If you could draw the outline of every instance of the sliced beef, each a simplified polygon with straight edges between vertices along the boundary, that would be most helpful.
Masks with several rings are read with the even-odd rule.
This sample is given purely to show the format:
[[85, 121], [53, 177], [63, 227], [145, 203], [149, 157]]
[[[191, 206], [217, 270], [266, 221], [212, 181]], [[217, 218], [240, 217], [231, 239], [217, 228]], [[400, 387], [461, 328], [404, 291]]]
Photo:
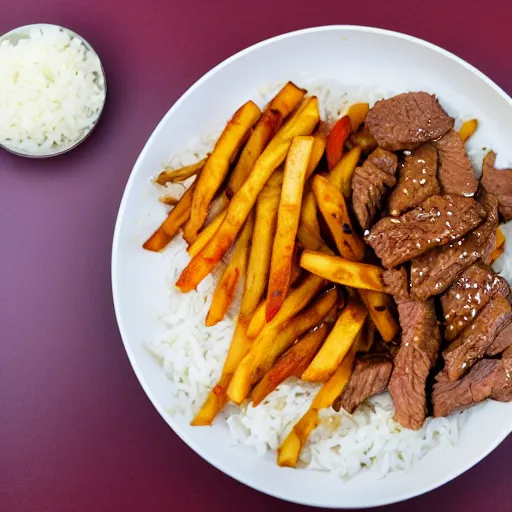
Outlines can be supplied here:
[[510, 289], [506, 280], [496, 274], [490, 266], [477, 262], [464, 271], [441, 298], [445, 328], [444, 336], [447, 341], [453, 340], [469, 325], [492, 298], [498, 295], [505, 297], [509, 295]]
[[389, 390], [395, 406], [395, 415], [394, 419], [404, 427], [417, 430], [423, 425], [427, 413], [426, 384], [427, 378], [437, 359], [440, 342], [440, 333], [432, 301], [425, 302], [415, 301], [405, 301], [398, 304], [400, 324], [402, 328], [402, 338], [400, 347], [394, 359], [394, 367], [389, 384]]
[[385, 287], [387, 293], [393, 296], [397, 304], [401, 302], [410, 300], [409, 284], [407, 272], [404, 266], [396, 269], [391, 269], [383, 271], [383, 279]]
[[424, 92], [411, 92], [398, 95], [388, 99], [378, 101], [368, 112], [365, 123], [372, 135], [380, 146], [391, 151], [413, 149], [426, 142], [437, 139], [453, 128], [454, 121], [442, 108], [435, 96]]
[[425, 300], [429, 297], [443, 293], [453, 282], [457, 278], [458, 274], [480, 259], [487, 263], [496, 241], [496, 229], [498, 225], [498, 203], [495, 196], [487, 195], [482, 199], [482, 204], [486, 210], [487, 218], [485, 222], [466, 237], [449, 245], [432, 250], [412, 261], [411, 266], [411, 292], [414, 297], [420, 300]]
[[380, 148], [378, 148], [371, 153], [361, 167], [356, 168], [352, 180], [352, 200], [354, 212], [363, 230], [368, 229], [373, 224], [378, 213], [381, 210], [384, 199], [390, 188], [394, 186], [396, 182], [395, 174], [397, 169], [398, 163], [396, 155]]
[[512, 323], [510, 323], [502, 329], [491, 344], [486, 351], [486, 355], [491, 356], [491, 357], [502, 353], [508, 349], [512, 346]]
[[343, 392], [334, 403], [333, 407], [337, 412], [342, 408], [352, 414], [357, 407], [367, 399], [374, 395], [385, 391], [387, 387], [393, 366], [392, 360], [389, 356], [381, 354], [361, 355], [357, 360], [353, 372], [347, 385]]
[[476, 193], [478, 185], [472, 165], [465, 150], [464, 143], [457, 132], [451, 130], [436, 142], [439, 158], [439, 165], [438, 176], [441, 187], [444, 194], [448, 194], [461, 195], [467, 197], [471, 197]]
[[400, 168], [398, 184], [393, 190], [388, 201], [388, 207], [390, 215], [397, 216], [419, 205], [430, 196], [440, 194], [440, 187], [437, 178], [437, 151], [435, 145], [428, 143], [421, 146], [410, 154], [406, 156], [404, 162]]
[[512, 401], [512, 350], [504, 355], [502, 359], [483, 360], [478, 362], [465, 377], [453, 383], [443, 378], [434, 384], [433, 395], [433, 408], [434, 416], [439, 417], [447, 416], [457, 410], [466, 408], [489, 398], [499, 401], [506, 402]]
[[508, 300], [502, 296], [497, 296], [484, 308], [471, 325], [464, 330], [464, 331], [443, 353], [445, 364], [443, 372], [448, 380], [453, 381], [457, 380], [473, 366], [473, 364], [483, 357], [492, 346], [495, 339], [500, 330], [510, 322], [512, 318], [512, 309]]
[[397, 218], [387, 217], [380, 220], [365, 238], [386, 268], [392, 268], [418, 256], [435, 247], [447, 244], [458, 239], [479, 225], [485, 216], [485, 210], [482, 205], [473, 199], [456, 196], [441, 196], [437, 195], [429, 198], [416, 208]]
[[499, 202], [499, 211], [503, 218], [507, 221], [512, 219], [512, 169], [503, 169], [501, 170], [495, 169], [496, 154], [492, 151], [485, 156], [483, 161], [481, 182], [481, 186], [487, 193], [494, 194], [497, 198]]

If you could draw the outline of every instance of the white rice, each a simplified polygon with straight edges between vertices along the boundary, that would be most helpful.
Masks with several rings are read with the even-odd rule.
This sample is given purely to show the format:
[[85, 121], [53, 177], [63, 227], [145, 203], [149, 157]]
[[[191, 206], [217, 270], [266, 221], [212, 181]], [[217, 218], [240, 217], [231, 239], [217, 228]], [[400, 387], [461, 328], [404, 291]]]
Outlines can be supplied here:
[[[393, 471], [406, 470], [431, 450], [457, 444], [462, 426], [472, 413], [471, 409], [443, 418], [428, 418], [419, 431], [406, 430], [393, 421], [393, 406], [389, 393], [372, 398], [350, 415], [344, 411], [336, 412], [331, 408], [322, 411], [320, 424], [312, 434], [300, 457], [300, 466], [308, 469], [330, 471], [345, 479], [352, 477], [372, 465], [383, 476]], [[217, 276], [208, 276], [200, 285], [197, 291], [184, 295], [174, 287], [175, 281], [189, 260], [185, 243], [180, 237], [174, 240], [166, 250], [165, 257], [172, 270], [169, 276], [169, 305], [160, 319], [166, 324], [166, 332], [162, 338], [148, 343], [148, 348], [162, 363], [167, 376], [173, 383], [174, 413], [183, 415], [187, 421], [193, 417], [220, 376], [222, 367], [233, 333], [236, 307], [226, 319], [213, 327], [205, 328], [204, 323]], [[215, 422], [226, 422], [233, 439], [238, 444], [252, 446], [259, 455], [276, 450], [294, 425], [307, 410], [320, 385], [306, 383], [293, 378], [284, 382], [256, 408], [246, 403], [240, 407], [230, 404]], [[352, 91], [344, 96], [347, 102], [340, 104], [340, 94], [328, 94], [335, 86], [325, 84], [308, 88], [309, 93], [318, 95], [320, 102], [322, 118], [337, 117], [350, 102], [365, 101], [372, 103], [379, 97], [391, 95], [386, 93], [378, 96], [367, 91]], [[262, 105], [273, 95], [280, 85], [261, 91]], [[481, 165], [481, 156], [472, 156], [479, 161], [477, 165]], [[207, 153], [208, 146], [199, 155]]]
[[35, 155], [47, 153], [74, 143], [94, 125], [105, 100], [105, 87], [99, 57], [87, 48], [81, 40], [69, 32], [54, 26], [32, 28], [25, 34], [18, 35], [13, 43], [10, 36], [0, 42], [0, 125], [0, 143], [16, 150]]

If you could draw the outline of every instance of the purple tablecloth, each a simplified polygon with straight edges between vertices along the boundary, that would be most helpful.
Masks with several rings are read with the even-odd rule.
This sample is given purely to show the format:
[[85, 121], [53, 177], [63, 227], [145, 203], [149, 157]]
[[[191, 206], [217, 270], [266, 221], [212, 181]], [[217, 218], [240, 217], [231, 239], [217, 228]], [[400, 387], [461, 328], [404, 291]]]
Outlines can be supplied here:
[[[110, 248], [117, 210], [130, 170], [155, 125], [173, 103], [202, 74], [233, 53], [262, 39], [302, 27], [337, 23], [371, 25], [406, 32], [441, 45], [470, 61], [512, 94], [509, 27], [512, 5], [491, 0], [465, 3], [449, 0], [440, 3], [362, 2], [277, 0], [248, 3], [242, 1], [72, 0], [16, 0], [2, 4], [0, 33], [23, 24], [45, 22], [65, 25], [86, 37], [101, 55], [108, 77], [110, 98], [101, 123], [91, 138], [73, 154], [46, 161], [31, 161], [0, 152], [0, 510], [7, 512], [46, 511], [205, 511], [230, 510], [287, 512], [304, 508], [275, 500], [241, 485], [208, 465], [185, 446], [158, 415], [135, 379], [122, 345], [113, 312], [110, 283]], [[400, 511], [510, 511], [510, 458], [512, 443], [510, 437], [487, 459], [455, 481], [427, 495], [386, 509]]]

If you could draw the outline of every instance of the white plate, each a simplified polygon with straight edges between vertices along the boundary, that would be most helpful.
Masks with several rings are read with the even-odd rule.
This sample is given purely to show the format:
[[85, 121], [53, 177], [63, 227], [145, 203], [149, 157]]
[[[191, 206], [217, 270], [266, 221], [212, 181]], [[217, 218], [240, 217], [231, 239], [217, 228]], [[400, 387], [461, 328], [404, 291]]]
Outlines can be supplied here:
[[150, 179], [172, 155], [181, 151], [200, 135], [212, 134], [246, 100], [260, 97], [261, 88], [293, 80], [299, 85], [311, 80], [339, 80], [352, 89], [356, 86], [383, 91], [426, 90], [437, 94], [445, 107], [454, 114], [470, 115], [479, 119], [480, 127], [472, 143], [476, 147], [492, 144], [502, 162], [512, 159], [509, 128], [512, 115], [512, 101], [499, 87], [472, 66], [444, 50], [423, 41], [404, 35], [373, 28], [348, 26], [331, 26], [298, 31], [265, 41], [239, 53], [214, 68], [189, 89], [168, 112], [149, 139], [130, 176], [120, 207], [114, 238], [112, 260], [112, 278], [114, 302], [119, 327], [130, 361], [143, 388], [163, 418], [180, 437], [201, 456], [223, 472], [260, 491], [290, 501], [317, 506], [343, 508], [376, 506], [403, 500], [434, 489], [461, 474], [486, 456], [512, 431], [512, 405], [490, 402], [479, 408], [463, 429], [459, 445], [451, 450], [433, 452], [417, 463], [410, 473], [397, 472], [378, 480], [371, 471], [361, 474], [347, 483], [328, 473], [277, 468], [274, 457], [261, 458], [249, 447], [234, 447], [226, 425], [217, 425], [211, 428], [191, 428], [184, 419], [170, 416], [169, 383], [159, 365], [142, 345], [163, 332], [157, 316], [167, 302], [164, 256], [141, 250], [141, 243], [163, 219], [163, 208], [157, 203]]

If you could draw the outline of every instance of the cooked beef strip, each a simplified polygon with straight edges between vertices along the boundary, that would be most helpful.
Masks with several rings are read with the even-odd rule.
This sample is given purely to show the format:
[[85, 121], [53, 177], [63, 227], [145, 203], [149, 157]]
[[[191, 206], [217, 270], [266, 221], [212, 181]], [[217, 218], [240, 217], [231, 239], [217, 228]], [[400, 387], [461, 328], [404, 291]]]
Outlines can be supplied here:
[[497, 275], [490, 266], [478, 262], [471, 266], [462, 273], [441, 298], [445, 328], [444, 336], [447, 341], [453, 340], [467, 327], [494, 296], [499, 295], [506, 297], [510, 294], [510, 289], [506, 280]]
[[389, 390], [395, 406], [395, 414], [394, 419], [404, 427], [417, 430], [423, 425], [427, 413], [426, 382], [430, 372], [437, 360], [440, 343], [440, 333], [434, 309], [433, 301], [424, 302], [416, 301], [406, 301], [398, 303], [399, 318], [402, 329], [402, 341], [394, 360], [394, 368], [389, 383]]
[[386, 390], [393, 366], [392, 360], [388, 355], [380, 354], [370, 354], [360, 356], [356, 361], [351, 377], [342, 394], [336, 400], [332, 406], [337, 412], [341, 408], [345, 409], [348, 413], [352, 414], [357, 407], [367, 399], [374, 395], [382, 392]]
[[451, 130], [436, 142], [439, 158], [439, 162], [438, 177], [443, 193], [448, 194], [461, 195], [467, 197], [471, 197], [476, 193], [478, 185], [472, 165], [465, 150], [464, 143], [457, 132]]
[[396, 269], [391, 269], [383, 271], [383, 279], [385, 287], [387, 293], [393, 296], [397, 304], [402, 301], [406, 301], [410, 300], [409, 284], [408, 279], [407, 272], [405, 267], [401, 267]]
[[363, 230], [369, 228], [373, 224], [378, 213], [381, 210], [383, 201], [388, 192], [389, 188], [393, 187], [396, 182], [395, 174], [398, 166], [398, 161], [396, 155], [380, 148], [378, 148], [370, 154], [361, 167], [356, 168], [352, 180], [352, 202], [355, 215]]
[[435, 97], [425, 92], [408, 92], [383, 100], [378, 101], [368, 112], [365, 123], [373, 137], [377, 140], [379, 146], [391, 151], [413, 149], [423, 143], [437, 139], [453, 128], [454, 120], [443, 109]]
[[389, 215], [398, 216], [406, 211], [419, 205], [426, 199], [431, 196], [440, 194], [440, 187], [437, 178], [437, 151], [435, 145], [428, 143], [421, 146], [410, 154], [406, 155], [404, 162], [400, 167], [398, 185], [393, 189], [388, 202]]
[[485, 156], [483, 161], [481, 182], [481, 186], [487, 193], [494, 194], [497, 198], [499, 202], [499, 211], [503, 218], [507, 221], [512, 219], [512, 169], [495, 169], [496, 154], [492, 151]]
[[491, 356], [489, 357], [495, 356], [505, 351], [512, 346], [512, 323], [508, 323], [499, 333], [491, 344], [486, 351], [486, 355]]
[[495, 359], [487, 359], [479, 361], [468, 374], [458, 381], [450, 382], [442, 376], [439, 381], [434, 384], [433, 397], [433, 410], [435, 418], [447, 416], [453, 412], [471, 406], [488, 398], [504, 402], [512, 402], [512, 351], [507, 351], [501, 360]]
[[485, 263], [489, 263], [489, 257], [495, 245], [496, 237], [496, 229], [498, 225], [498, 202], [494, 195], [487, 195], [481, 200], [487, 214], [487, 220], [465, 238], [446, 246], [434, 249], [413, 260], [411, 264], [411, 295], [420, 300], [425, 300], [429, 297], [443, 293], [453, 282], [460, 272], [464, 270], [481, 258]]
[[380, 259], [384, 267], [392, 268], [420, 255], [432, 248], [446, 244], [458, 239], [480, 224], [486, 214], [482, 205], [473, 199], [456, 196], [442, 196], [436, 195], [425, 200], [420, 206], [397, 218], [387, 217], [380, 220], [371, 230], [365, 239]]
[[487, 351], [492, 345], [497, 335], [503, 327], [510, 323], [512, 316], [512, 309], [509, 302], [505, 297], [497, 296], [483, 309], [470, 326], [466, 328], [463, 332], [448, 348], [443, 351], [443, 355], [445, 363], [444, 372], [448, 380], [453, 381], [457, 380], [472, 367], [475, 362], [484, 357]]

